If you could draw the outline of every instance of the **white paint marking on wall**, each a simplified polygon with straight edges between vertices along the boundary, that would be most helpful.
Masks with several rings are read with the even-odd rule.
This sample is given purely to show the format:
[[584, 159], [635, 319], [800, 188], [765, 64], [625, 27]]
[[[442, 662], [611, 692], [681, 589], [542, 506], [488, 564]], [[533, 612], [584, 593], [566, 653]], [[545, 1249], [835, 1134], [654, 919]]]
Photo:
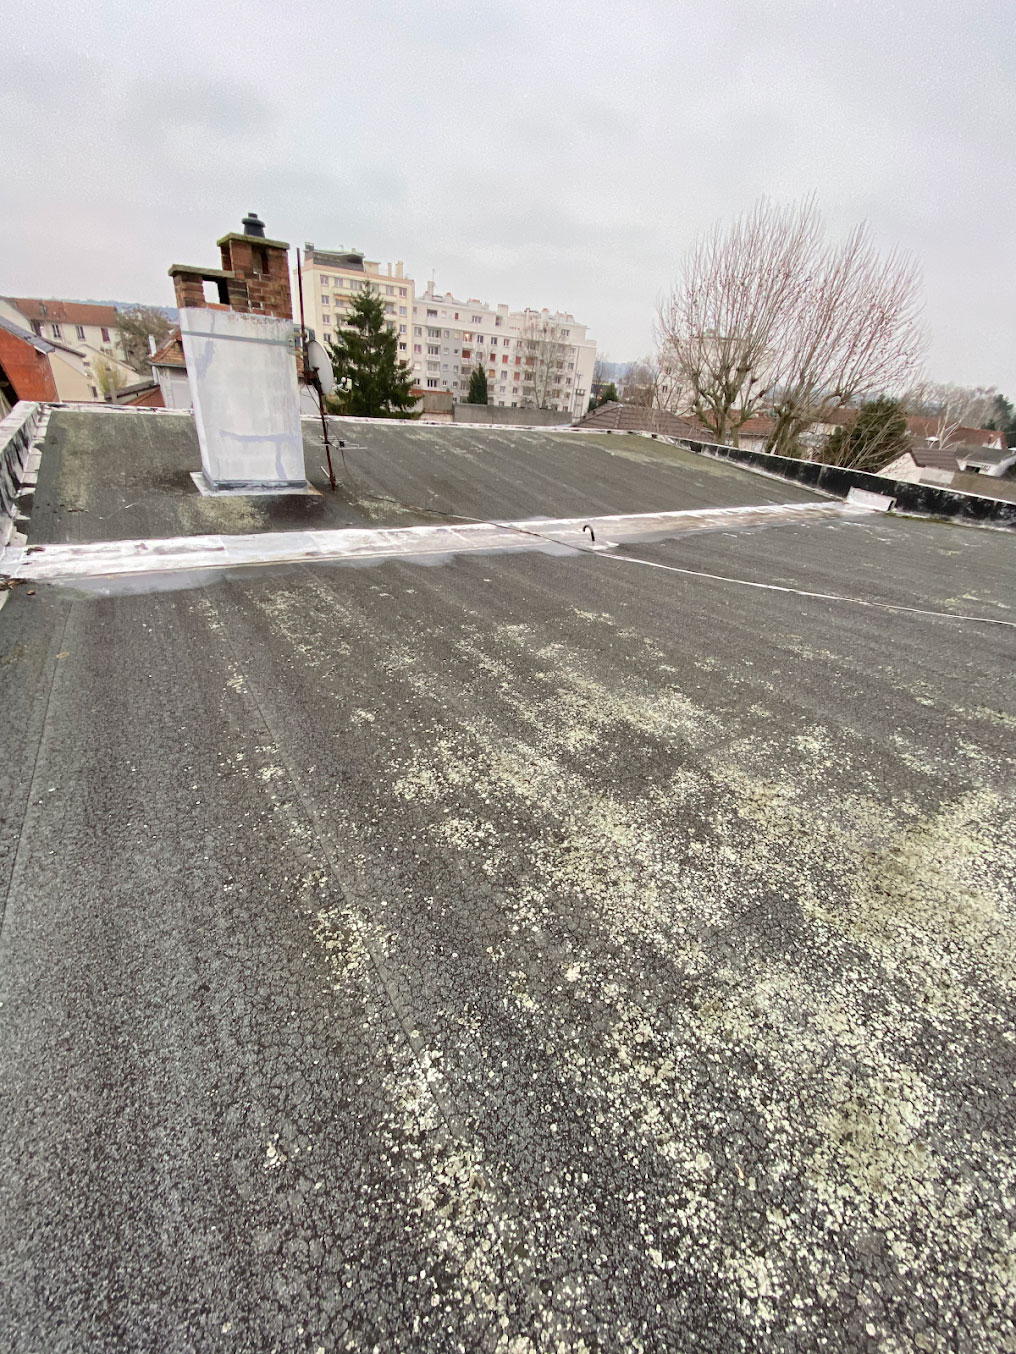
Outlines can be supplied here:
[[[723, 530], [867, 516], [868, 510], [834, 501], [565, 519], [538, 518], [515, 521], [366, 529], [356, 528], [233, 535], [208, 535], [147, 540], [131, 540], [33, 546], [7, 551], [0, 561], [0, 568], [9, 577], [23, 580], [54, 581], [191, 571], [222, 570], [240, 566], [311, 562], [364, 562], [528, 550], [565, 552], [576, 549], [606, 550], [621, 542], [661, 539], [697, 531]], [[587, 528], [596, 535], [593, 545]]]

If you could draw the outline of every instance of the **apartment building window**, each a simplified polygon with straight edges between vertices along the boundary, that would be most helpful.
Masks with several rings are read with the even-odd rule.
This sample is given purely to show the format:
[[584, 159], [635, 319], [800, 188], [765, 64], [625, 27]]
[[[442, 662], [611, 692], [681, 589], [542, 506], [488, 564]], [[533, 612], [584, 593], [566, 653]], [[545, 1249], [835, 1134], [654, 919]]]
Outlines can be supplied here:
[[435, 339], [440, 339], [441, 333], [440, 329], [432, 328], [428, 328], [427, 332], [428, 338]]
[[391, 296], [395, 296], [395, 288], [390, 285], [385, 285], [384, 290], [385, 295]]
[[77, 325], [76, 328], [77, 339], [83, 342], [85, 339], [85, 331], [83, 325]]
[[320, 275], [320, 284], [323, 288], [329, 286], [329, 276], [324, 275]]
[[400, 342], [398, 346], [400, 352], [404, 352], [407, 350], [407, 346], [405, 342]]
[[418, 326], [414, 326], [414, 336], [418, 337], [422, 337], [422, 327]]
[[395, 309], [394, 305], [390, 303], [386, 303], [384, 308], [386, 314], [395, 314]]
[[61, 338], [61, 326], [57, 323], [52, 323], [52, 329], [53, 337], [57, 338], [57, 339]]
[[407, 295], [407, 288], [403, 287], [398, 287], [398, 296], [405, 298]]
[[398, 311], [399, 315], [404, 316], [407, 314], [407, 308], [404, 306], [399, 306]]
[[428, 318], [438, 318], [438, 311], [435, 309], [428, 309], [426, 313]]
[[450, 337], [450, 332], [448, 329], [444, 329], [446, 330], [443, 330], [443, 337], [446, 338], [446, 339]]
[[404, 335], [407, 331], [407, 328], [405, 324], [399, 324], [399, 333]]
[[471, 315], [471, 321], [474, 325], [478, 325], [482, 324], [483, 320], [483, 315]]
[[422, 344], [414, 344], [414, 353], [422, 353]]
[[42, 327], [40, 322], [36, 320], [31, 320], [31, 326], [32, 330], [37, 336], [41, 336], [42, 331]]
[[439, 383], [437, 378], [427, 378], [427, 387], [431, 389], [436, 389]]
[[330, 301], [328, 296], [322, 296], [321, 301], [322, 306], [325, 308], [329, 307]]
[[503, 364], [507, 364], [509, 360], [508, 355], [506, 354], [502, 356], [502, 362]]
[[438, 356], [440, 351], [439, 346], [435, 345], [428, 345], [427, 351], [429, 355]]
[[101, 339], [103, 343], [110, 343], [110, 334], [108, 328], [103, 327], [101, 330]]

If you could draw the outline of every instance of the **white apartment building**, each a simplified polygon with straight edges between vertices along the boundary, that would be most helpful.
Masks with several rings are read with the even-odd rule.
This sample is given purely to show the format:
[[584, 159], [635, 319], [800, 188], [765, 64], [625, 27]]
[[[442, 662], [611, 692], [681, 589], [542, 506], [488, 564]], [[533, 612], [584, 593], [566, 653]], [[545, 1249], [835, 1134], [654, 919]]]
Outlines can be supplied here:
[[[331, 342], [349, 310], [356, 292], [368, 285], [382, 296], [388, 323], [399, 335], [398, 353], [401, 360], [410, 363], [410, 340], [415, 292], [414, 281], [405, 275], [402, 261], [382, 267], [379, 262], [369, 260], [358, 250], [319, 251], [312, 243], [305, 243], [302, 264], [302, 279], [305, 322], [320, 342]], [[299, 322], [299, 291], [297, 274], [294, 269], [292, 287], [294, 318]]]
[[586, 412], [596, 354], [595, 341], [587, 337], [586, 329], [569, 314], [540, 311], [510, 311], [507, 305], [492, 307], [476, 299], [456, 300], [451, 293], [437, 294], [433, 282], [417, 298], [413, 310], [411, 365], [419, 387], [450, 392], [456, 400], [465, 400], [471, 372], [479, 363], [487, 373], [489, 403], [503, 407], [538, 407], [566, 411], [576, 418]]

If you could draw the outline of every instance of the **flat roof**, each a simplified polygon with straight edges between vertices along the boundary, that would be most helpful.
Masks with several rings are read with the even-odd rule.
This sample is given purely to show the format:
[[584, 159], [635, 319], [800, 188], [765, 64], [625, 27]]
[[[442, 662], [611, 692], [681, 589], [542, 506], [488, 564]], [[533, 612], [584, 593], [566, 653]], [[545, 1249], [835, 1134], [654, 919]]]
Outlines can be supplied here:
[[[161, 1348], [694, 1349], [971, 1346], [1003, 1350], [1011, 1332], [1010, 1216], [1016, 1173], [1012, 1118], [1016, 805], [1013, 595], [1016, 542], [1006, 533], [883, 516], [780, 516], [776, 506], [830, 503], [803, 490], [637, 436], [342, 422], [348, 479], [334, 499], [203, 499], [187, 484], [199, 461], [190, 418], [168, 413], [53, 410], [48, 420], [28, 544], [352, 527], [745, 507], [695, 534], [553, 555], [515, 549], [421, 563], [305, 563], [73, 589], [41, 582], [13, 588], [0, 616], [6, 714], [0, 849], [7, 903], [0, 939], [0, 1326], [7, 1348]], [[307, 465], [319, 487], [320, 430], [304, 423]]]

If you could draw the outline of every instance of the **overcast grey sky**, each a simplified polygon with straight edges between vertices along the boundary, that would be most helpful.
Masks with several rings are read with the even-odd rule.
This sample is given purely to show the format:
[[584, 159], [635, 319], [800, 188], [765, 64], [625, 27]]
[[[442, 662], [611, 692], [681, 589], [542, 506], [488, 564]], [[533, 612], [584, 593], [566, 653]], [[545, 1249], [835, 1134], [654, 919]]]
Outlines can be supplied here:
[[589, 324], [602, 352], [618, 361], [648, 351], [653, 307], [696, 232], [749, 207], [762, 192], [785, 201], [815, 191], [834, 236], [867, 217], [880, 243], [912, 249], [924, 267], [933, 377], [998, 386], [1016, 400], [1016, 275], [1012, 262], [1016, 203], [1016, 0], [909, 0], [898, 4], [820, 0], [423, 0], [222, 4], [213, 0], [8, 6], [0, 88], [4, 157], [0, 195], [0, 293], [172, 302], [170, 262], [215, 263], [214, 241], [255, 208], [273, 237], [325, 247], [355, 246], [384, 261], [402, 258], [421, 286], [434, 271], [438, 288], [487, 300], [567, 309]]

